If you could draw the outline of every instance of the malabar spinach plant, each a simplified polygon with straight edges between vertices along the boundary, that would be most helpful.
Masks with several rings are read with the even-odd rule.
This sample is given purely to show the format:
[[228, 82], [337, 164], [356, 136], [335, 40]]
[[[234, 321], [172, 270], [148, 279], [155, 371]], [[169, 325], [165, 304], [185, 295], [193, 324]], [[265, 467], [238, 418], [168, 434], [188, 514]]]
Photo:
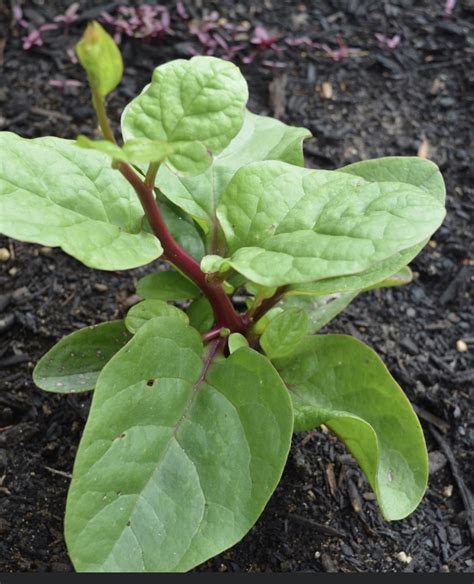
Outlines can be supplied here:
[[[425, 159], [394, 157], [359, 162], [333, 171], [304, 168], [302, 143], [311, 133], [247, 111], [248, 86], [236, 65], [208, 56], [170, 62], [155, 68], [151, 82], [122, 112], [122, 143], [118, 143], [106, 115], [105, 98], [122, 80], [122, 60], [117, 47], [98, 23], [90, 24], [77, 47], [78, 58], [87, 72], [103, 141], [81, 136], [74, 141], [50, 137], [25, 139], [7, 131], [0, 134], [0, 230], [9, 237], [59, 247], [90, 268], [123, 271], [163, 259], [171, 266], [140, 279], [136, 293], [144, 300], [131, 308], [124, 319], [89, 327], [66, 336], [41, 359], [34, 370], [34, 382], [45, 391], [64, 393], [94, 390], [89, 418], [79, 447], [67, 502], [65, 533], [70, 555], [77, 571], [186, 571], [239, 541], [254, 524], [277, 485], [287, 458], [292, 434], [325, 425], [343, 441], [360, 464], [387, 520], [403, 519], [417, 507], [427, 484], [427, 454], [420, 424], [405, 395], [372, 348], [347, 335], [317, 333], [361, 292], [410, 282], [409, 264], [443, 221], [445, 188], [437, 167]], [[236, 310], [231, 297], [237, 290], [248, 299], [246, 309]]]

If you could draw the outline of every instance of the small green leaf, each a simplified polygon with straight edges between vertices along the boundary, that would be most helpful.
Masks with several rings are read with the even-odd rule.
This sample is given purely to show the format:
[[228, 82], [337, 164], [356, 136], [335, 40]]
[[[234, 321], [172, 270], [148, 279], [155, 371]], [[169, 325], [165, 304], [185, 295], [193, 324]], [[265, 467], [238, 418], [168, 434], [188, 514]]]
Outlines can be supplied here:
[[[151, 84], [146, 87], [141, 95], [133, 100], [124, 111], [122, 122], [122, 131], [125, 141], [135, 138], [145, 138], [166, 142], [173, 145], [175, 152], [167, 158], [172, 167], [181, 173], [194, 174], [205, 171], [212, 161], [208, 153], [216, 154], [222, 151], [239, 131], [243, 122], [245, 104], [248, 98], [247, 84], [237, 67], [231, 63], [212, 57], [195, 57], [189, 60], [175, 60], [158, 67], [154, 71]], [[159, 178], [157, 184], [161, 185]]]
[[34, 383], [43, 390], [58, 393], [73, 393], [86, 391], [94, 389], [99, 373], [110, 359], [128, 342], [131, 336], [125, 327], [123, 321], [113, 321], [81, 329], [63, 338], [40, 359], [33, 372]]
[[341, 335], [327, 335], [308, 338], [301, 346], [301, 352], [288, 359], [274, 363], [289, 388], [295, 411], [295, 431], [309, 430], [323, 424], [331, 428], [346, 445], [358, 461], [376, 495], [385, 518], [390, 520], [401, 519], [410, 514], [418, 505], [426, 489], [428, 470], [428, 463], [425, 442], [420, 424], [407, 398], [374, 351], [354, 338]]
[[159, 208], [165, 222], [173, 237], [177, 242], [183, 248], [198, 261], [202, 259], [205, 253], [204, 243], [199, 230], [193, 220], [186, 216], [182, 212], [178, 212], [172, 208], [172, 204], [168, 202], [165, 203], [158, 201]]
[[228, 261], [231, 266], [252, 281], [267, 286], [275, 286], [315, 281], [363, 272], [390, 258], [424, 242], [442, 222], [445, 214], [443, 206], [437, 199], [418, 187], [404, 183], [370, 183], [359, 177], [342, 172], [305, 169], [275, 161], [267, 161], [246, 165], [235, 174], [221, 200], [218, 215], [232, 253]]
[[180, 318], [187, 324], [189, 321], [188, 316], [180, 309], [161, 300], [145, 300], [133, 306], [128, 312], [125, 319], [125, 325], [130, 332], [134, 334], [149, 320], [153, 318], [166, 316]]
[[202, 296], [191, 303], [187, 310], [187, 314], [191, 325], [201, 333], [207, 332], [212, 326], [214, 322], [214, 315], [212, 307], [206, 297]]
[[147, 300], [161, 300], [165, 301], [172, 300], [186, 300], [200, 297], [200, 290], [194, 283], [179, 272], [171, 271], [161, 271], [145, 276], [138, 281], [136, 290], [138, 295]]
[[230, 354], [234, 353], [237, 350], [243, 347], [249, 347], [249, 344], [246, 338], [242, 334], [238, 333], [233, 333], [229, 335], [228, 344]]
[[308, 323], [308, 318], [305, 312], [296, 308], [291, 308], [279, 314], [272, 319], [269, 323], [260, 339], [260, 344], [267, 355], [270, 359], [274, 359], [288, 356], [293, 353], [307, 333]]
[[196, 331], [175, 318], [155, 318], [144, 325], [122, 351], [113, 358], [99, 377], [89, 417], [78, 452], [67, 502], [65, 529], [67, 545], [76, 570], [80, 572], [175, 572], [188, 570], [238, 542], [255, 523], [280, 479], [290, 446], [294, 414], [288, 392], [275, 370], [264, 356], [244, 347], [227, 358], [208, 356]]
[[303, 140], [312, 135], [307, 129], [288, 126], [272, 118], [255, 115], [247, 110], [241, 131], [220, 154], [214, 157], [211, 168], [202, 176], [190, 178], [178, 177], [165, 167], [161, 168], [156, 183], [162, 192], [174, 203], [209, 228], [215, 221], [216, 208], [229, 182], [238, 169], [252, 162], [260, 160], [280, 160], [302, 167], [304, 163], [302, 145]]
[[79, 61], [86, 71], [91, 85], [94, 88], [104, 97], [116, 88], [120, 82], [123, 74], [123, 64], [120, 51], [113, 39], [97, 21], [89, 23], [81, 39], [77, 44], [75, 48]]
[[201, 269], [205, 274], [214, 273], [224, 273], [229, 270], [230, 266], [221, 256], [217, 255], [207, 255], [202, 258], [201, 265]]
[[134, 191], [120, 173], [110, 168], [110, 161], [105, 155], [77, 148], [75, 142], [51, 137], [32, 139], [24, 139], [11, 133], [3, 132], [0, 136], [0, 233], [17, 239], [49, 246], [59, 246], [65, 251], [89, 267], [106, 270], [121, 270], [137, 267], [151, 262], [163, 253], [158, 238], [141, 230], [143, 211]]

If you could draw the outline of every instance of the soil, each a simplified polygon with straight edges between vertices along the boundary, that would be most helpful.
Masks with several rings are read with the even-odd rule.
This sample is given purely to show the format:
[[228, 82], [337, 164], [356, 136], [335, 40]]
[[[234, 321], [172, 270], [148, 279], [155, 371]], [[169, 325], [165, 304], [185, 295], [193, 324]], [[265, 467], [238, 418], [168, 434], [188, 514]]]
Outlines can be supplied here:
[[[474, 2], [458, 0], [451, 15], [443, 17], [444, 2], [325, 0], [320, 2], [267, 0], [261, 3], [245, 0], [214, 3], [203, 1], [183, 4], [197, 22], [215, 10], [230, 23], [260, 24], [280, 36], [276, 47], [260, 48], [252, 62], [248, 31], [239, 33], [245, 48], [234, 56], [249, 82], [253, 112], [278, 115], [286, 123], [308, 127], [315, 136], [305, 145], [308, 165], [331, 169], [357, 160], [392, 155], [425, 155], [438, 163], [445, 177], [448, 195], [448, 218], [412, 266], [416, 279], [410, 286], [362, 295], [326, 329], [351, 333], [378, 350], [420, 414], [429, 449], [431, 468], [429, 488], [418, 510], [406, 520], [388, 523], [382, 519], [365, 480], [349, 455], [332, 435], [322, 430], [296, 435], [283, 479], [258, 523], [238, 545], [200, 567], [202, 571], [293, 572], [461, 572], [472, 571], [473, 521], [469, 485], [472, 475], [472, 429], [469, 425], [469, 393], [474, 379], [472, 282], [474, 273], [472, 229], [474, 202], [470, 161], [472, 107]], [[87, 325], [122, 316], [133, 299], [135, 278], [149, 271], [150, 267], [123, 273], [91, 271], [58, 250], [0, 238], [0, 247], [8, 248], [11, 258], [0, 263], [0, 571], [72, 571], [63, 540], [62, 519], [71, 468], [89, 406], [89, 396], [48, 396], [33, 385], [30, 374], [37, 359], [63, 335]], [[86, 86], [52, 87], [49, 80], [86, 79], [66, 51], [77, 39], [86, 21], [122, 2], [80, 1], [78, 22], [44, 33], [44, 44], [24, 51], [21, 38], [30, 32], [13, 22], [8, 2], [0, 5], [0, 128], [31, 137], [51, 134], [73, 139], [78, 133], [92, 134], [95, 124]], [[116, 123], [124, 105], [148, 82], [153, 67], [167, 60], [203, 50], [188, 21], [176, 15], [175, 4], [166, 2], [172, 14], [170, 32], [151, 40], [123, 39], [126, 68], [124, 80], [109, 105]], [[23, 3], [23, 17], [33, 28], [63, 13], [69, 2], [31, 0]], [[343, 41], [350, 48], [335, 53], [301, 42], [305, 36], [337, 50]], [[381, 47], [374, 34], [402, 38], [396, 48]], [[289, 46], [285, 39], [300, 39], [300, 46]]]

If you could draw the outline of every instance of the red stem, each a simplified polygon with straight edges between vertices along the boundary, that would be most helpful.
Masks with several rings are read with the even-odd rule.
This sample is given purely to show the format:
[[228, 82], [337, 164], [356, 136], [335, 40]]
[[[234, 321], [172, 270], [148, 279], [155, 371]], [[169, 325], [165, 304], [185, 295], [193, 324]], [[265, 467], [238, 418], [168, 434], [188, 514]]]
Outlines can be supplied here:
[[242, 318], [235, 310], [230, 299], [225, 292], [221, 284], [211, 284], [207, 281], [206, 276], [201, 270], [198, 262], [183, 249], [176, 242], [169, 231], [156, 203], [153, 189], [145, 184], [129, 164], [119, 162], [118, 169], [135, 190], [140, 200], [145, 213], [148, 219], [154, 234], [159, 239], [164, 251], [163, 258], [172, 263], [196, 284], [208, 298], [213, 308], [217, 326], [228, 328], [233, 332], [245, 332], [246, 324]]

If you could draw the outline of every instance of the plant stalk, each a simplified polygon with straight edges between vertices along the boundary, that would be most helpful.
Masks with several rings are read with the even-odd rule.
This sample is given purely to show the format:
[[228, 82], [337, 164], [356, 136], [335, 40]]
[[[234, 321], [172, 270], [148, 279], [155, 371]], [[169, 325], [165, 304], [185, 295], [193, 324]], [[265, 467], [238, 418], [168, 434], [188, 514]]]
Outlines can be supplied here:
[[196, 284], [206, 296], [210, 302], [214, 312], [216, 321], [216, 327], [227, 328], [232, 332], [245, 332], [247, 325], [246, 321], [235, 310], [230, 299], [225, 292], [221, 284], [207, 282], [206, 276], [201, 270], [199, 263], [183, 249], [179, 245], [171, 235], [156, 203], [153, 188], [145, 184], [129, 164], [121, 162], [117, 166], [121, 173], [136, 191], [154, 234], [159, 239], [164, 251], [163, 258], [173, 264]]
[[97, 90], [91, 83], [92, 99], [93, 106], [97, 116], [99, 125], [105, 139], [113, 143], [116, 143], [115, 137], [108, 118], [106, 112], [104, 98]]

